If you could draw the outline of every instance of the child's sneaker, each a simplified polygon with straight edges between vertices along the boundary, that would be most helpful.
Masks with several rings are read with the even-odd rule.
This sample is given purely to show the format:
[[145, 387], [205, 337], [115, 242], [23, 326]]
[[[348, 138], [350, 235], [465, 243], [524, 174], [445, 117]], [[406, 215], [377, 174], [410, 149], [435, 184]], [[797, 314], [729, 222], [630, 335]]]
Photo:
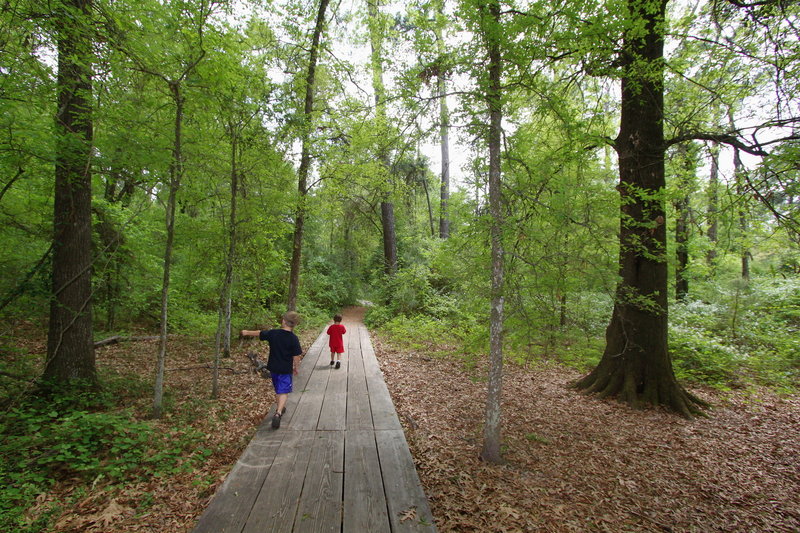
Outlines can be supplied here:
[[277, 430], [280, 426], [281, 420], [281, 414], [276, 413], [273, 417], [272, 422], [272, 428]]
[[334, 365], [334, 361], [332, 359], [330, 362], [330, 366], [333, 366]]
[[335, 365], [335, 369], [339, 369], [341, 365], [340, 361], [336, 361]]

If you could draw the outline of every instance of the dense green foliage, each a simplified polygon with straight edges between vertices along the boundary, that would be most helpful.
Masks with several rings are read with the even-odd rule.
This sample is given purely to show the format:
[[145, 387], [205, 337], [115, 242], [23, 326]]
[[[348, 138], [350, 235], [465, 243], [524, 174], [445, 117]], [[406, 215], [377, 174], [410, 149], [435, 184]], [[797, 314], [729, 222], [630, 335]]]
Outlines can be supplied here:
[[[140, 0], [95, 0], [92, 16], [94, 50], [93, 279], [94, 338], [159, 330], [166, 237], [165, 219], [170, 185], [180, 168], [167, 314], [169, 332], [211, 338], [219, 327], [227, 261], [233, 264], [231, 329], [273, 327], [286, 307], [292, 239], [298, 203], [297, 168], [310, 34], [316, 7], [313, 2], [211, 2]], [[367, 320], [397, 342], [431, 354], [455, 353], [471, 366], [485, 358], [489, 343], [490, 245], [485, 51], [479, 38], [483, 1], [418, 0], [379, 5], [371, 23], [382, 26], [386, 101], [377, 107], [372, 93], [367, 5], [336, 6], [321, 42], [309, 145], [311, 158], [298, 306], [306, 328], [319, 327], [344, 306], [371, 301]], [[797, 84], [800, 79], [796, 4], [776, 1], [736, 7], [733, 2], [699, 2], [694, 10], [672, 1], [666, 35], [664, 130], [669, 144], [666, 189], [650, 193], [667, 206], [667, 261], [670, 267], [669, 344], [676, 377], [722, 388], [760, 384], [794, 392], [800, 376], [800, 254]], [[618, 278], [620, 214], [617, 155], [612, 148], [619, 123], [620, 45], [626, 22], [627, 2], [586, 0], [558, 6], [546, 1], [502, 2], [502, 18], [488, 33], [501, 47], [504, 67], [502, 180], [506, 358], [523, 365], [555, 360], [587, 370], [601, 357]], [[41, 333], [51, 298], [56, 34], [47, 2], [22, 0], [0, 11], [0, 189], [0, 317], [6, 325], [31, 324]], [[95, 397], [27, 389], [41, 375], [41, 357], [9, 344], [0, 329], [1, 456], [0, 529], [14, 528], [24, 514], [24, 504], [60, 478], [125, 480], [190, 467], [205, 451], [186, 457], [189, 433], [177, 429], [167, 440], [109, 399], [121, 389], [109, 382]], [[448, 209], [450, 238], [438, 239], [439, 199], [440, 79], [448, 81], [453, 184]], [[398, 271], [388, 276], [384, 267], [381, 202], [394, 204]], [[238, 179], [235, 252], [230, 258], [232, 176]], [[175, 155], [177, 102], [183, 111], [180, 158]], [[676, 273], [688, 286], [688, 293], [676, 296]], [[149, 382], [132, 387], [141, 397], [151, 393]], [[685, 265], [675, 252], [686, 250]]]
[[[5, 531], [44, 531], [52, 515], [69, 507], [74, 501], [59, 501], [47, 512], [41, 513], [34, 523], [28, 519], [27, 510], [36, 497], [56, 483], [76, 478], [93, 485], [100, 483], [104, 486], [124, 486], [133, 482], [154, 477], [168, 478], [176, 473], [190, 471], [212, 451], [195, 445], [199, 437], [195, 431], [178, 425], [167, 432], [160, 432], [148, 422], [134, 419], [131, 412], [123, 408], [124, 400], [133, 389], [130, 379], [110, 383], [103, 393], [79, 393], [51, 388], [46, 395], [25, 396], [3, 405], [4, 415], [0, 423], [0, 433], [4, 436], [0, 448], [0, 481], [5, 489], [0, 492], [0, 527]], [[80, 498], [81, 491], [71, 497]]]

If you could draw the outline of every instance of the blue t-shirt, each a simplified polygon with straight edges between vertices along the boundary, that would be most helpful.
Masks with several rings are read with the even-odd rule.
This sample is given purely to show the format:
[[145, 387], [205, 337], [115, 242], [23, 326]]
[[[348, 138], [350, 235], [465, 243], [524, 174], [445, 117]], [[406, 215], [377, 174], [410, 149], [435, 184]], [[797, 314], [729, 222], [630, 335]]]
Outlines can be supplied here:
[[271, 330], [260, 330], [259, 339], [267, 341], [270, 347], [270, 351], [267, 365], [267, 369], [274, 373], [283, 374], [293, 374], [293, 357], [301, 355], [302, 351], [298, 337], [293, 332], [282, 329], [273, 329]]

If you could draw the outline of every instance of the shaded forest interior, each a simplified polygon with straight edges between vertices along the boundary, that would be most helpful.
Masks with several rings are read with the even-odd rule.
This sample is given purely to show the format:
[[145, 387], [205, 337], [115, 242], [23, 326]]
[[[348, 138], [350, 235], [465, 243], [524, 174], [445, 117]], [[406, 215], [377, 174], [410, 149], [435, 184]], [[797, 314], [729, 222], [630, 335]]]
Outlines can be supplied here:
[[[681, 443], [702, 442], [710, 456], [739, 466], [756, 451], [735, 458], [724, 437], [752, 430], [742, 449], [774, 448], [761, 486], [726, 471], [712, 488], [694, 479], [682, 496], [677, 479], [650, 482], [608, 457], [582, 471], [581, 490], [540, 488], [546, 505], [502, 505], [489, 515], [509, 530], [548, 529], [545, 519], [563, 515], [569, 530], [699, 528], [698, 514], [718, 513], [711, 530], [798, 529], [798, 501], [766, 495], [778, 486], [799, 494], [796, 459], [775, 438], [780, 424], [796, 446], [797, 387], [800, 374], [800, 107], [800, 4], [787, 2], [596, 0], [556, 8], [548, 1], [453, 0], [301, 2], [108, 0], [19, 0], [0, 9], [0, 264], [1, 370], [0, 529], [23, 532], [146, 529], [151, 514], [164, 532], [186, 528], [244, 444], [267, 397], [243, 366], [238, 330], [276, 327], [286, 309], [300, 311], [303, 340], [315, 337], [337, 311], [356, 305], [367, 306], [365, 322], [385, 342], [382, 364], [412, 443], [440, 530], [492, 527], [455, 505], [453, 498], [478, 498], [453, 469], [472, 470], [499, 494], [527, 500], [514, 468], [536, 477], [535, 454], [575, 431], [576, 417], [605, 419], [625, 434], [639, 419], [650, 430], [623, 444], [595, 431], [593, 438], [634, 455], [646, 448], [711, 475], [709, 459], [691, 455]], [[452, 372], [470, 412], [447, 400], [429, 414], [416, 409], [436, 399], [410, 385], [416, 372], [433, 373], [430, 391], [446, 387], [442, 368]], [[630, 513], [630, 523], [585, 503], [601, 473], [617, 472], [610, 506]], [[443, 420], [451, 420], [459, 459], [424, 441]], [[617, 491], [669, 494], [658, 512]], [[181, 508], [160, 482], [173, 476], [194, 500]], [[593, 465], [588, 442], [572, 458]], [[763, 495], [756, 502], [735, 491], [734, 483]], [[681, 504], [686, 514], [668, 517]]]

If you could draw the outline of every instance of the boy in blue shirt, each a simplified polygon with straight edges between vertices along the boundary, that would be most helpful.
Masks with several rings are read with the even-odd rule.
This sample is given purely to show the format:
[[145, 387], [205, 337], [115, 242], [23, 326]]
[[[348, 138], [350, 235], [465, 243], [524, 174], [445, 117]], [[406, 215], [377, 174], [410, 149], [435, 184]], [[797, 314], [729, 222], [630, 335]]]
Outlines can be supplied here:
[[293, 329], [299, 323], [300, 315], [292, 310], [282, 315], [281, 328], [268, 330], [242, 330], [239, 335], [256, 337], [269, 343], [270, 350], [267, 367], [271, 374], [271, 378], [277, 398], [276, 410], [272, 420], [272, 427], [277, 430], [280, 426], [281, 418], [284, 413], [288, 394], [292, 391], [293, 373], [297, 373], [301, 359], [302, 351], [298, 337], [294, 334]]

